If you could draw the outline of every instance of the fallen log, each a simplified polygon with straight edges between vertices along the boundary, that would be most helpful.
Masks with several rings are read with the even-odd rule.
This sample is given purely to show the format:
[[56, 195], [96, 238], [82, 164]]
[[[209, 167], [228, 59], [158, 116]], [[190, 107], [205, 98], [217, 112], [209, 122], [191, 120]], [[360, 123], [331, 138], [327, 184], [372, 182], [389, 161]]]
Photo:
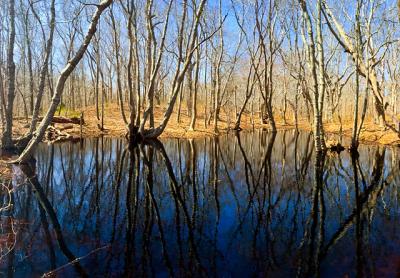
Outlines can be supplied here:
[[[71, 118], [59, 116], [54, 116], [52, 120], [52, 123], [67, 124], [77, 124], [77, 125], [81, 124], [81, 120], [82, 122], [83, 125], [85, 123], [83, 117], [82, 118], [78, 117], [71, 117]], [[39, 117], [39, 121], [41, 121], [43, 118], [44, 117]]]
[[59, 128], [60, 131], [68, 130], [69, 129], [73, 129], [74, 128], [73, 124], [68, 124], [64, 125], [60, 127]]

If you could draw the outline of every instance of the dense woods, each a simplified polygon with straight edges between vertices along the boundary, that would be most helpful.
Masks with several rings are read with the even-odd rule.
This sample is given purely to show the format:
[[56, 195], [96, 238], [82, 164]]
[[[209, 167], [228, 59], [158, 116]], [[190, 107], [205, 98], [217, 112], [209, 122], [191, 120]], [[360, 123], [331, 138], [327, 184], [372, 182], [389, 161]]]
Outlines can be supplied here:
[[[357, 149], [361, 132], [366, 121], [375, 122], [377, 129], [399, 133], [398, 100], [400, 59], [398, 2], [387, 0], [360, 0], [347, 2], [323, 0], [303, 1], [252, 0], [185, 0], [179, 1], [127, 0], [121, 1], [104, 0], [99, 2], [54, 0], [49, 1], [9, 0], [0, 2], [0, 113], [2, 133], [1, 142], [3, 149], [21, 148], [22, 153], [18, 161], [24, 161], [29, 158], [44, 135], [54, 116], [78, 115], [88, 107], [95, 107], [98, 130], [105, 130], [104, 119], [108, 117], [105, 107], [111, 103], [118, 104], [118, 112], [126, 127], [126, 137], [132, 142], [159, 137], [170, 122], [180, 122], [183, 114], [191, 118], [188, 130], [196, 130], [199, 126], [212, 128], [214, 134], [220, 134], [218, 122], [228, 119], [232, 130], [241, 130], [243, 113], [249, 115], [252, 122], [260, 122], [273, 132], [277, 131], [277, 122], [292, 125], [297, 130], [299, 121], [304, 120], [312, 125], [316, 151], [326, 150], [324, 124], [352, 121], [351, 149]], [[13, 137], [13, 121], [16, 117], [27, 119], [29, 127], [25, 135], [19, 138]], [[162, 114], [158, 120], [154, 119], [157, 108]]]
[[400, 88], [400, 0], [0, 0], [0, 275], [10, 277], [363, 277], [394, 277], [399, 273], [400, 221], [400, 114], [398, 93]]

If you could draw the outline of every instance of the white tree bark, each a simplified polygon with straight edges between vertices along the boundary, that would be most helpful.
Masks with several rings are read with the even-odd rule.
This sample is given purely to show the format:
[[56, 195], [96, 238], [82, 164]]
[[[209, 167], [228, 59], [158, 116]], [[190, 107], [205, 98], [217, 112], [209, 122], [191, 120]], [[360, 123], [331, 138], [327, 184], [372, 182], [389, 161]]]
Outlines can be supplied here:
[[81, 45], [76, 53], [72, 59], [67, 63], [66, 67], [62, 70], [57, 82], [54, 95], [53, 96], [51, 104], [45, 116], [41, 122], [37, 130], [34, 134], [32, 138], [25, 149], [19, 157], [15, 162], [18, 163], [23, 163], [30, 159], [34, 152], [38, 144], [42, 139], [48, 126], [51, 122], [57, 109], [59, 103], [63, 92], [66, 81], [77, 65], [82, 58], [88, 47], [97, 29], [97, 25], [99, 21], [101, 15], [106, 8], [112, 4], [113, 0], [102, 0], [97, 6], [97, 8], [93, 16], [88, 30]]
[[315, 146], [316, 151], [319, 152], [323, 150], [321, 139], [321, 128], [322, 124], [320, 121], [320, 116], [321, 116], [319, 104], [319, 96], [321, 92], [322, 86], [320, 86], [319, 82], [322, 77], [318, 78], [317, 69], [317, 57], [316, 48], [314, 40], [314, 36], [312, 26], [311, 18], [308, 11], [306, 1], [302, 0], [299, 0], [303, 13], [303, 19], [305, 22], [306, 29], [308, 37], [308, 41], [303, 35], [303, 42], [307, 45], [309, 62], [309, 66], [312, 74], [314, 91], [314, 97], [312, 98], [313, 104], [314, 116], [313, 131]]
[[193, 22], [190, 34], [191, 34], [189, 45], [184, 61], [182, 68], [178, 66], [173, 83], [170, 102], [169, 100], [167, 109], [161, 122], [158, 126], [154, 128], [150, 128], [149, 130], [145, 130], [140, 134], [145, 138], [150, 139], [159, 137], [165, 129], [172, 114], [175, 103], [182, 83], [184, 79], [185, 74], [191, 62], [194, 53], [199, 45], [198, 43], [196, 47], [196, 42], [197, 34], [201, 16], [203, 12], [206, 0], [202, 0], [196, 12], [195, 21]]

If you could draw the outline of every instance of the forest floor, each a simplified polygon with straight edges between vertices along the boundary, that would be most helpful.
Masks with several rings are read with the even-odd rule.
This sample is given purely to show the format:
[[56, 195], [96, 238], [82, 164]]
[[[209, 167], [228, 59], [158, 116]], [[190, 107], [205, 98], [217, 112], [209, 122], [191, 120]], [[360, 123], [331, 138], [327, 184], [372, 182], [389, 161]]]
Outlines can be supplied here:
[[[83, 111], [85, 124], [83, 125], [82, 134], [83, 137], [96, 137], [101, 135], [111, 137], [124, 137], [127, 131], [126, 126], [121, 115], [120, 109], [117, 104], [112, 103], [105, 105], [104, 114], [104, 130], [100, 130], [101, 118], [100, 114], [100, 120], [97, 119], [96, 110], [94, 106], [87, 107]], [[216, 134], [213, 129], [213, 120], [206, 128], [204, 122], [205, 122], [204, 113], [199, 111], [196, 123], [196, 127], [194, 131], [189, 130], [190, 119], [186, 109], [182, 109], [181, 112], [180, 122], [177, 121], [177, 114], [173, 113], [165, 130], [160, 137], [163, 138], [199, 138], [209, 136], [215, 136]], [[229, 117], [222, 111], [218, 125], [219, 132], [222, 134], [227, 132], [233, 128], [235, 118], [233, 111]], [[30, 120], [22, 119], [19, 118], [14, 121], [14, 137], [18, 137], [24, 134], [28, 128]], [[244, 113], [242, 117], [242, 122], [241, 126], [243, 130], [249, 130], [253, 129], [250, 113]], [[166, 107], [155, 106], [154, 115], [156, 125], [162, 120]], [[73, 127], [65, 131], [74, 137], [80, 137], [80, 125], [73, 125]], [[75, 116], [79, 116], [80, 113], [67, 111], [60, 114], [60, 116], [68, 117]], [[265, 125], [260, 124], [259, 118], [255, 117], [254, 129], [261, 128]], [[57, 129], [65, 126], [65, 124], [54, 124]], [[126, 117], [129, 118], [129, 111], [126, 107]]]
[[[365, 121], [360, 133], [360, 139], [359, 137], [360, 144], [400, 146], [400, 139], [398, 135], [393, 131], [389, 129], [383, 129], [378, 125], [374, 123], [372, 119]], [[342, 131], [340, 131], [341, 127], [340, 123], [334, 122], [324, 122], [324, 128], [328, 142], [330, 140], [336, 141], [340, 134], [345, 137], [350, 138], [352, 137], [353, 124], [352, 120], [344, 120], [342, 123]], [[299, 125], [299, 129], [303, 130], [307, 130], [311, 131], [312, 129], [311, 125], [306, 121], [301, 121]]]
[[[96, 137], [101, 135], [111, 137], [123, 137], [126, 133], [126, 126], [122, 118], [120, 110], [117, 104], [106, 104], [104, 112], [104, 130], [100, 130], [99, 125], [101, 121], [97, 120], [96, 110], [94, 106], [89, 107], [83, 110], [85, 123], [82, 129], [82, 137]], [[161, 138], [198, 138], [217, 135], [213, 129], [212, 119], [209, 126], [205, 127], [204, 109], [200, 106], [196, 123], [196, 127], [195, 131], [189, 131], [190, 118], [186, 110], [182, 108], [180, 121], [178, 124], [176, 112], [173, 114]], [[361, 132], [360, 137], [360, 143], [369, 144], [392, 145], [400, 145], [400, 139], [396, 133], [390, 130], [383, 130], [371, 120], [367, 119]], [[252, 118], [250, 113], [244, 113], [242, 117], [241, 128], [244, 130], [248, 130], [264, 128], [268, 130], [269, 126], [262, 124], [259, 113], [254, 113], [254, 124], [252, 124]], [[233, 129], [235, 118], [234, 112], [227, 114], [222, 109], [218, 127], [220, 134], [227, 133]], [[340, 132], [340, 123], [334, 122], [325, 122], [324, 127], [328, 141], [337, 139]], [[14, 136], [18, 137], [24, 134], [27, 130], [30, 122], [25, 119], [15, 119]], [[346, 137], [351, 137], [352, 129], [352, 119], [342, 121], [342, 135]], [[282, 118], [278, 117], [276, 119], [278, 130], [294, 129], [294, 123], [291, 121], [285, 124]], [[80, 137], [80, 125], [69, 125], [69, 128], [64, 131], [76, 138]], [[154, 112], [156, 124], [161, 121], [166, 108], [160, 106], [156, 106]], [[310, 131], [312, 127], [310, 123], [306, 118], [299, 121], [299, 129]], [[81, 113], [64, 111], [61, 115], [67, 117], [79, 115]], [[65, 124], [55, 124], [56, 128], [65, 127]], [[129, 116], [127, 108], [125, 116]]]

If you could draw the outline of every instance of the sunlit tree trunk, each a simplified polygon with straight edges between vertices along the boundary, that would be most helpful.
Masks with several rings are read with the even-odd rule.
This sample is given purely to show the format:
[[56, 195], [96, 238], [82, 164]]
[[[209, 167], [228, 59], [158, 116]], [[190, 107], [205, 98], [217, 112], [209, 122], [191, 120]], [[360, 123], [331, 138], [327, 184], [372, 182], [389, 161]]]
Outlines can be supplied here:
[[[118, 97], [121, 113], [123, 120], [126, 125], [128, 124], [128, 121], [126, 116], [125, 113], [123, 97], [123, 91], [121, 77], [121, 72], [120, 51], [120, 45], [119, 38], [120, 32], [117, 31], [117, 28], [113, 11], [114, 10], [110, 9], [110, 16], [113, 29], [113, 35], [114, 45], [115, 55], [116, 63], [115, 61], [116, 70]], [[132, 81], [130, 81], [128, 86], [132, 86]], [[128, 77], [129, 78], [131, 78], [130, 74], [130, 72]], [[131, 68], [131, 64], [127, 66]], [[131, 88], [129, 88], [129, 91], [131, 91]]]
[[55, 91], [49, 108], [45, 116], [41, 122], [37, 130], [27, 146], [19, 157], [15, 162], [25, 162], [30, 159], [37, 146], [42, 139], [44, 135], [47, 128], [52, 121], [58, 105], [59, 105], [60, 101], [66, 82], [68, 78], [82, 58], [86, 51], [96, 31], [97, 25], [101, 15], [106, 8], [112, 4], [112, 0], [104, 0], [98, 4], [95, 12], [92, 18], [90, 23], [89, 28], [85, 36], [81, 45], [75, 54], [62, 71], [58, 79]]
[[[196, 45], [195, 46], [197, 36], [198, 28], [201, 16], [203, 12], [206, 0], [202, 0], [199, 5], [198, 9], [196, 11], [195, 19], [192, 24], [190, 32], [191, 36], [189, 40], [188, 47], [186, 54], [183, 60], [184, 61], [182, 67], [178, 66], [174, 77], [173, 84], [171, 90], [171, 98], [169, 102], [163, 118], [160, 124], [156, 127], [145, 131], [143, 127], [143, 130], [141, 124], [141, 135], [145, 138], [156, 138], [161, 135], [163, 131], [164, 131], [173, 111], [174, 105], [179, 92], [180, 87], [184, 79], [185, 74], [191, 62], [194, 51], [195, 51]], [[180, 47], [184, 47], [183, 46], [182, 42], [179, 42]]]
[[220, 102], [221, 84], [222, 80], [221, 79], [221, 67], [224, 50], [224, 40], [222, 24], [222, 5], [221, 0], [219, 2], [219, 22], [221, 26], [220, 32], [219, 35], [220, 36], [219, 41], [219, 46], [218, 51], [219, 49], [218, 57], [216, 63], [215, 73], [216, 85], [214, 97], [214, 106], [213, 125], [213, 129], [216, 134], [220, 133], [219, 132], [218, 127], [218, 121], [220, 109]]
[[[354, 106], [353, 127], [351, 145], [351, 147], [350, 145], [351, 150], [356, 151], [358, 147], [358, 125], [359, 103], [359, 95], [360, 87], [359, 72], [360, 71], [356, 70], [356, 79], [354, 99]], [[362, 55], [361, 34], [360, 18], [361, 2], [360, 0], [357, 1], [356, 18], [355, 34], [356, 40], [356, 49], [357, 53], [356, 64], [357, 66], [360, 62], [360, 56]]]
[[317, 43], [316, 47], [317, 51], [318, 67], [318, 90], [319, 88], [318, 97], [318, 116], [317, 123], [319, 126], [320, 137], [320, 141], [321, 149], [324, 150], [326, 149], [325, 141], [325, 137], [323, 124], [323, 111], [325, 96], [325, 92], [326, 88], [325, 83], [325, 74], [326, 76], [325, 70], [324, 51], [322, 31], [322, 19], [321, 21], [322, 13], [322, 5], [321, 0], [318, 0], [317, 5], [317, 14], [318, 12], [317, 19], [316, 27], [317, 33]]
[[[347, 35], [343, 26], [337, 19], [334, 15], [331, 9], [328, 5], [326, 0], [322, 0], [323, 6], [323, 10], [327, 25], [331, 32], [342, 47], [351, 57], [354, 62], [360, 61], [356, 65], [360, 75], [366, 77], [369, 71], [369, 77], [367, 81], [370, 83], [374, 99], [376, 116], [378, 114], [379, 122], [382, 128], [387, 127], [400, 134], [400, 131], [391, 125], [386, 122], [384, 102], [384, 97], [382, 88], [382, 84], [378, 81], [376, 66], [380, 63], [372, 63], [370, 64], [366, 61], [358, 56], [356, 47], [350, 39], [352, 37]], [[384, 42], [385, 45], [388, 42]], [[374, 6], [373, 4], [372, 10]]]
[[[250, 67], [247, 77], [246, 81], [245, 100], [236, 116], [235, 124], [233, 129], [238, 131], [241, 130], [240, 123], [241, 125], [241, 118], [244, 111], [246, 107], [248, 102], [253, 95], [254, 88], [256, 81], [256, 75], [252, 70], [253, 66], [257, 67], [253, 70], [257, 72], [259, 63], [255, 66], [252, 61]], [[254, 118], [252, 121], [254, 122]]]
[[7, 101], [5, 104], [5, 118], [6, 122], [5, 127], [1, 139], [1, 145], [2, 149], [10, 149], [14, 147], [12, 139], [13, 117], [13, 113], [15, 94], [15, 74], [14, 51], [14, 46], [16, 33], [15, 28], [15, 0], [9, 0], [9, 8], [10, 24], [9, 37], [7, 49], [7, 82], [8, 86], [7, 97]]
[[[158, 55], [152, 55], [149, 53], [146, 55], [151, 55], [152, 59], [151, 63], [147, 65], [147, 71], [150, 71], [150, 74], [146, 90], [146, 98], [147, 96], [146, 105], [146, 109], [144, 110], [143, 117], [140, 123], [139, 132], [143, 134], [148, 117], [150, 121], [150, 128], [154, 128], [154, 114], [153, 110], [154, 92], [156, 84], [156, 79], [160, 69], [162, 59], [165, 49], [165, 43], [167, 31], [169, 23], [170, 13], [172, 5], [172, 0], [170, 0], [168, 6], [166, 14], [165, 21], [162, 32], [160, 45], [158, 51]], [[154, 34], [154, 27], [151, 21], [152, 13], [152, 3], [149, 3], [147, 7], [147, 18], [148, 38], [153, 40]], [[184, 13], [182, 21], [185, 22], [186, 18], [187, 6], [187, 1], [185, 0], [183, 4], [184, 8]], [[183, 23], [181, 26], [181, 31], [183, 33]], [[183, 34], [181, 33], [181, 37]]]
[[46, 78], [48, 73], [48, 68], [50, 57], [52, 54], [53, 41], [55, 26], [55, 20], [56, 16], [55, 11], [55, 0], [52, 0], [50, 10], [51, 10], [50, 31], [48, 39], [46, 43], [45, 50], [45, 56], [43, 64], [40, 72], [39, 79], [38, 93], [37, 96], [33, 112], [32, 119], [28, 134], [30, 137], [35, 130], [37, 125], [37, 124], [41, 106], [44, 93], [45, 89]]
[[[310, 15], [307, 6], [306, 2], [303, 0], [299, 0], [300, 5], [302, 9], [303, 14], [303, 18], [308, 37], [308, 41], [303, 33], [303, 42], [307, 45], [308, 63], [311, 71], [313, 82], [314, 95], [312, 99], [313, 103], [314, 120], [313, 124], [313, 128], [315, 147], [316, 151], [319, 152], [323, 150], [324, 148], [321, 138], [322, 135], [321, 130], [322, 125], [321, 121], [320, 104], [320, 96], [323, 85], [319, 84], [324, 77], [320, 74], [324, 71], [320, 69], [318, 78], [318, 67], [317, 63], [322, 61], [318, 61], [317, 60], [317, 52], [316, 48], [318, 47], [319, 57], [318, 55], [319, 60], [321, 60], [321, 47], [319, 39], [318, 39], [317, 43], [319, 46], [315, 46], [313, 29]], [[318, 14], [320, 14], [320, 2], [318, 2], [318, 10]], [[318, 20], [317, 25], [320, 24], [320, 20]], [[320, 19], [320, 16], [317, 17]], [[323, 67], [323, 64], [320, 65]], [[317, 38], [319, 37], [317, 34]]]
[[[25, 13], [24, 20], [24, 37], [26, 45], [27, 59], [29, 75], [29, 113], [33, 114], [34, 108], [34, 91], [35, 93], [34, 84], [33, 66], [32, 59], [32, 50], [30, 34], [29, 35], [30, 30], [29, 29], [31, 28], [29, 18], [29, 11], [30, 9], [28, 8]], [[21, 7], [23, 7], [23, 3], [24, 2], [20, 1]]]
[[198, 47], [196, 51], [195, 79], [194, 84], [194, 91], [192, 97], [192, 103], [191, 120], [189, 128], [189, 130], [195, 130], [196, 121], [197, 117], [197, 98], [199, 86], [199, 82], [200, 62], [201, 64], [200, 57], [200, 47]]

